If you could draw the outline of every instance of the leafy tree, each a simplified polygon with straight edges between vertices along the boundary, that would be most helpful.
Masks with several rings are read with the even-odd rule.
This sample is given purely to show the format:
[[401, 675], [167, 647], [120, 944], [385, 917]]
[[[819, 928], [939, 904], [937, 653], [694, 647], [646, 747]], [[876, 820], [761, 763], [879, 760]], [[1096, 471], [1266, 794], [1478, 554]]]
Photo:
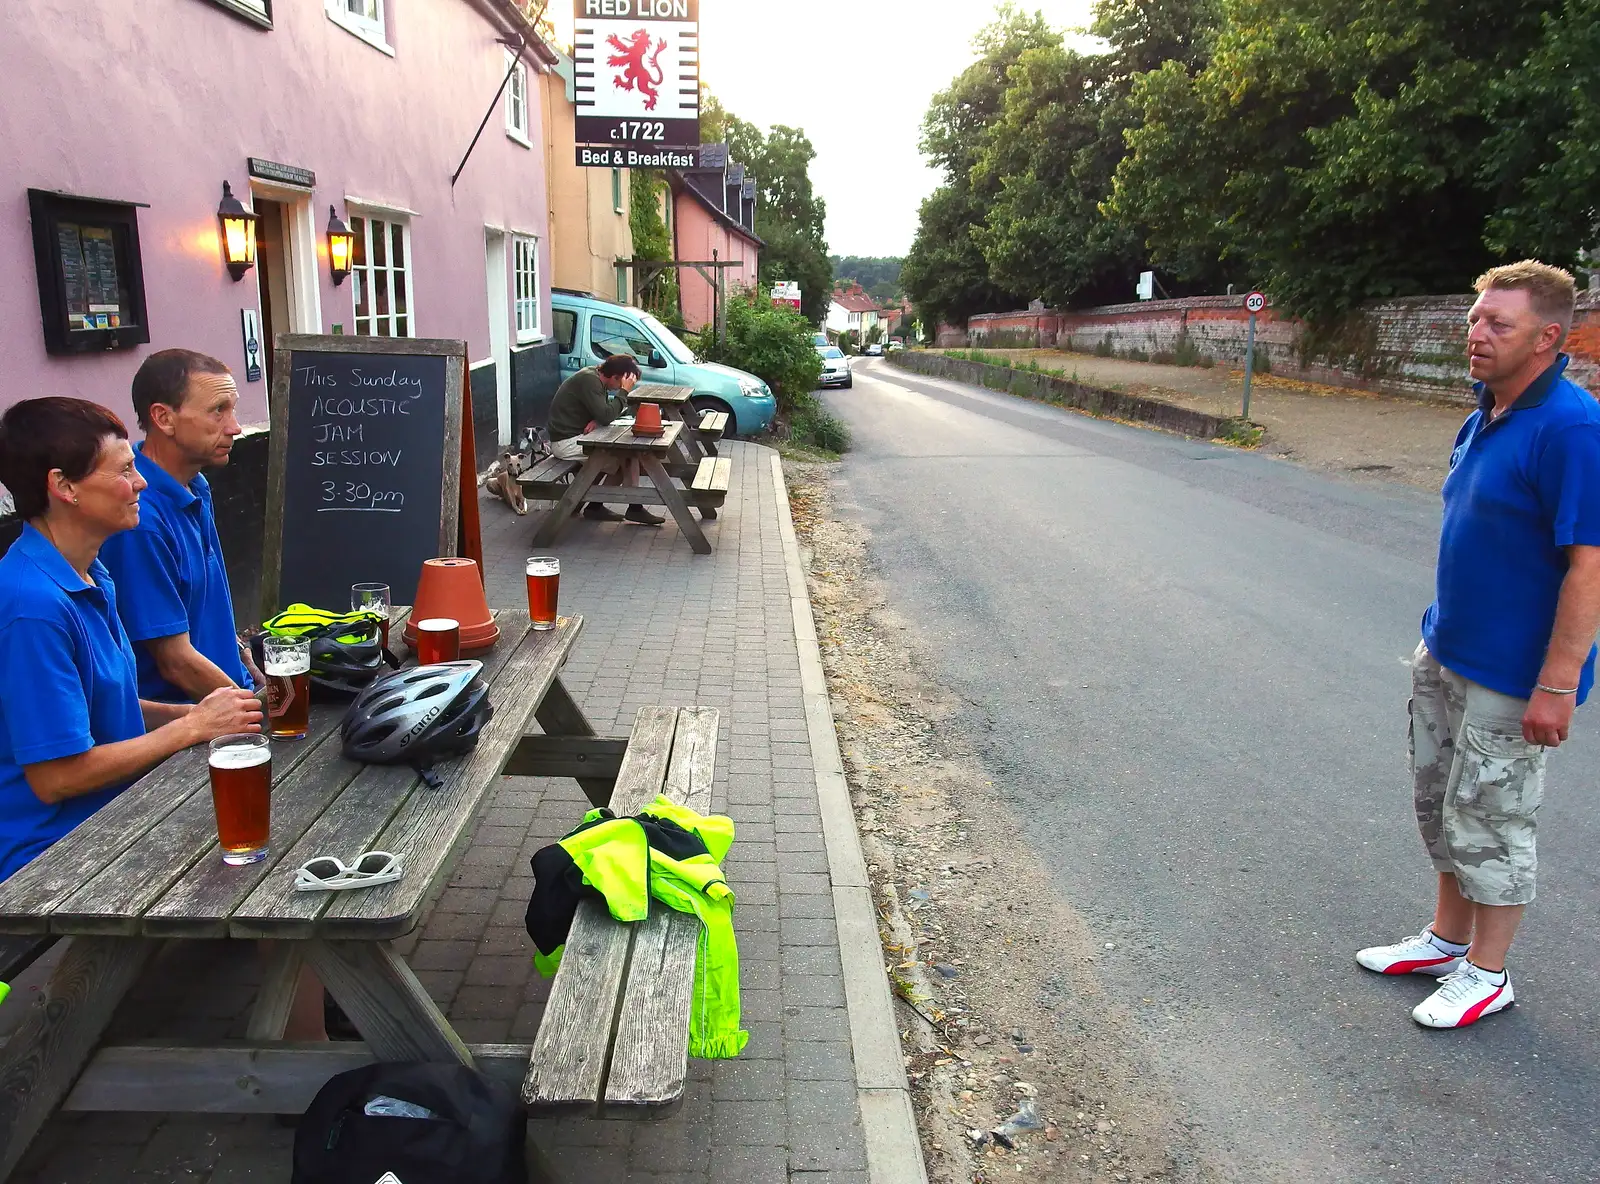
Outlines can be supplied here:
[[835, 287], [854, 282], [881, 299], [899, 300], [904, 293], [901, 277], [903, 259], [896, 257], [880, 257], [830, 256]]
[[1038, 13], [1026, 15], [1009, 2], [998, 7], [995, 20], [979, 33], [974, 43], [979, 58], [933, 99], [923, 123], [921, 152], [946, 175], [944, 183], [922, 205], [918, 231], [901, 272], [906, 291], [931, 320], [963, 320], [971, 313], [1014, 305], [1021, 297], [991, 279], [986, 259], [971, 231], [984, 223], [987, 208], [999, 194], [998, 178], [990, 176], [979, 185], [972, 175], [984, 152], [987, 130], [1002, 116], [1009, 70], [1027, 50], [1061, 46], [1061, 38]]
[[[674, 259], [674, 248], [660, 211], [660, 200], [667, 183], [653, 170], [633, 169], [630, 173], [630, 223], [634, 259], [669, 260]], [[682, 326], [678, 279], [675, 269], [664, 270], [646, 289], [635, 291], [639, 303], [671, 326]]]
[[1539, 15], [1529, 7], [1484, 0], [1222, 0], [1223, 23], [1207, 65], [1192, 73], [1172, 61], [1134, 83], [1139, 125], [1128, 133], [1129, 155], [1118, 169], [1111, 213], [1145, 227], [1155, 256], [1183, 271], [1214, 251], [1238, 264], [1290, 310], [1331, 321], [1365, 298], [1461, 288], [1495, 257], [1483, 237], [1495, 200], [1483, 182], [1485, 141], [1495, 132], [1485, 114], [1494, 81], [1521, 67], [1542, 31]]
[[781, 411], [785, 413], [816, 388], [822, 372], [821, 358], [812, 344], [814, 326], [801, 314], [788, 307], [776, 305], [765, 295], [759, 292], [737, 294], [727, 301], [725, 342], [720, 343], [709, 325], [698, 338], [698, 352], [709, 361], [719, 362], [756, 374], [771, 386]]
[[824, 239], [825, 203], [815, 194], [808, 171], [816, 152], [803, 130], [774, 124], [766, 133], [727, 111], [714, 96], [707, 94], [702, 103], [702, 139], [706, 142], [728, 142], [731, 159], [744, 164], [757, 185], [755, 232], [765, 242], [758, 264], [759, 282], [765, 292], [777, 281], [799, 282], [802, 294], [802, 313], [815, 324], [825, 317], [832, 276]]

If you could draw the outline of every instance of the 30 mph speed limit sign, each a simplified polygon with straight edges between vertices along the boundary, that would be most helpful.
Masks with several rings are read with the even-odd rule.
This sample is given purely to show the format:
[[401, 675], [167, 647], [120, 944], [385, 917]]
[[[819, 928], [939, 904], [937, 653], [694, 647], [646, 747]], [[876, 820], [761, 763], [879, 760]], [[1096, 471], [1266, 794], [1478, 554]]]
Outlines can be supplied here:
[[1257, 292], [1252, 292], [1246, 297], [1245, 306], [1248, 311], [1253, 314], [1263, 311], [1266, 305], [1266, 299], [1263, 293]]

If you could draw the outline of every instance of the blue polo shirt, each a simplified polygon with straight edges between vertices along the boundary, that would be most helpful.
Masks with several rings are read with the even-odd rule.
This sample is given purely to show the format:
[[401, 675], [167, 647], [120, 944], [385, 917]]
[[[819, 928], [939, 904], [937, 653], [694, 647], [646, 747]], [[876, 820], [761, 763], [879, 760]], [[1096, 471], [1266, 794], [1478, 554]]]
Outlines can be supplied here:
[[[134, 643], [188, 632], [193, 647], [242, 687], [252, 686], [239, 654], [230, 589], [206, 479], [198, 474], [187, 487], [143, 454], [142, 443], [136, 451], [135, 463], [148, 485], [141, 495], [140, 525], [106, 540], [100, 555], [116, 584], [121, 618]], [[163, 677], [145, 646], [136, 645], [139, 694], [145, 699], [167, 702], [186, 702], [191, 697]]]
[[139, 737], [145, 730], [134, 673], [134, 654], [118, 615], [115, 585], [98, 559], [89, 567], [93, 585], [86, 585], [53, 544], [28, 524], [0, 561], [0, 881], [7, 878], [115, 796], [125, 784], [47, 804], [33, 794], [21, 766], [84, 753], [94, 746]]
[[[1443, 489], [1444, 506], [1436, 581], [1436, 599], [1423, 617], [1422, 636], [1430, 652], [1445, 668], [1502, 694], [1523, 698], [1531, 696], [1544, 659], [1568, 562], [1563, 548], [1573, 545], [1600, 546], [1600, 405], [1584, 390], [1562, 376], [1568, 360], [1563, 354], [1505, 413], [1490, 421], [1493, 396], [1479, 383], [1479, 407], [1460, 429]], [[1578, 702], [1586, 698], [1594, 680], [1595, 651], [1592, 647], [1582, 670]]]

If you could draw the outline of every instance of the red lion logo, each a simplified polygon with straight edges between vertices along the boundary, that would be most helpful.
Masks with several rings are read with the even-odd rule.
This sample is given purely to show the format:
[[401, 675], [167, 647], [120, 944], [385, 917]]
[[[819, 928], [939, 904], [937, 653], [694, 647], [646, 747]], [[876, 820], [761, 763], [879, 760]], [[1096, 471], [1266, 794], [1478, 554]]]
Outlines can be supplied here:
[[659, 64], [659, 58], [667, 47], [665, 38], [657, 42], [653, 54], [646, 58], [651, 48], [651, 37], [649, 31], [640, 29], [625, 42], [615, 34], [608, 37], [608, 44], [618, 52], [610, 56], [607, 64], [612, 67], [623, 67], [623, 72], [614, 77], [614, 85], [623, 90], [636, 90], [645, 97], [645, 109], [650, 112], [655, 109], [664, 74]]

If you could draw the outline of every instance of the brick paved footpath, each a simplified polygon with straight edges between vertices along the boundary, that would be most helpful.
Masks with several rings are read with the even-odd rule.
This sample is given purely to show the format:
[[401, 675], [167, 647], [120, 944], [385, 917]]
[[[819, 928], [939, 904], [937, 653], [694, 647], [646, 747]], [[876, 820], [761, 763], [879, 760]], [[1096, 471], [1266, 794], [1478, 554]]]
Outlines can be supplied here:
[[[867, 1184], [866, 1160], [834, 908], [806, 719], [771, 451], [732, 443], [734, 481], [719, 521], [706, 526], [715, 554], [696, 557], [675, 528], [575, 522], [552, 551], [563, 559], [560, 608], [586, 620], [563, 679], [601, 734], [626, 735], [638, 707], [655, 704], [714, 706], [722, 712], [713, 799], [737, 823], [737, 838], [723, 869], [735, 892], [744, 1020], [751, 1042], [737, 1061], [691, 1062], [687, 1099], [676, 1115], [658, 1122], [537, 1121], [532, 1133], [563, 1180], [593, 1184], [624, 1181]], [[522, 917], [532, 886], [529, 857], [578, 822], [587, 804], [572, 781], [504, 778], [468, 850], [420, 929], [400, 945], [421, 980], [468, 1042], [532, 1042], [548, 987], [533, 970]], [[293, 1133], [270, 1117], [115, 1114], [55, 1115], [13, 1179], [33, 1184], [287, 1182]], [[160, 1029], [201, 1038], [240, 1037], [253, 989], [254, 959], [240, 960], [220, 943], [175, 943], [155, 965], [119, 1013], [112, 1036], [130, 1039]], [[534, 523], [487, 499], [481, 505], [491, 604], [526, 609], [522, 564]]]

